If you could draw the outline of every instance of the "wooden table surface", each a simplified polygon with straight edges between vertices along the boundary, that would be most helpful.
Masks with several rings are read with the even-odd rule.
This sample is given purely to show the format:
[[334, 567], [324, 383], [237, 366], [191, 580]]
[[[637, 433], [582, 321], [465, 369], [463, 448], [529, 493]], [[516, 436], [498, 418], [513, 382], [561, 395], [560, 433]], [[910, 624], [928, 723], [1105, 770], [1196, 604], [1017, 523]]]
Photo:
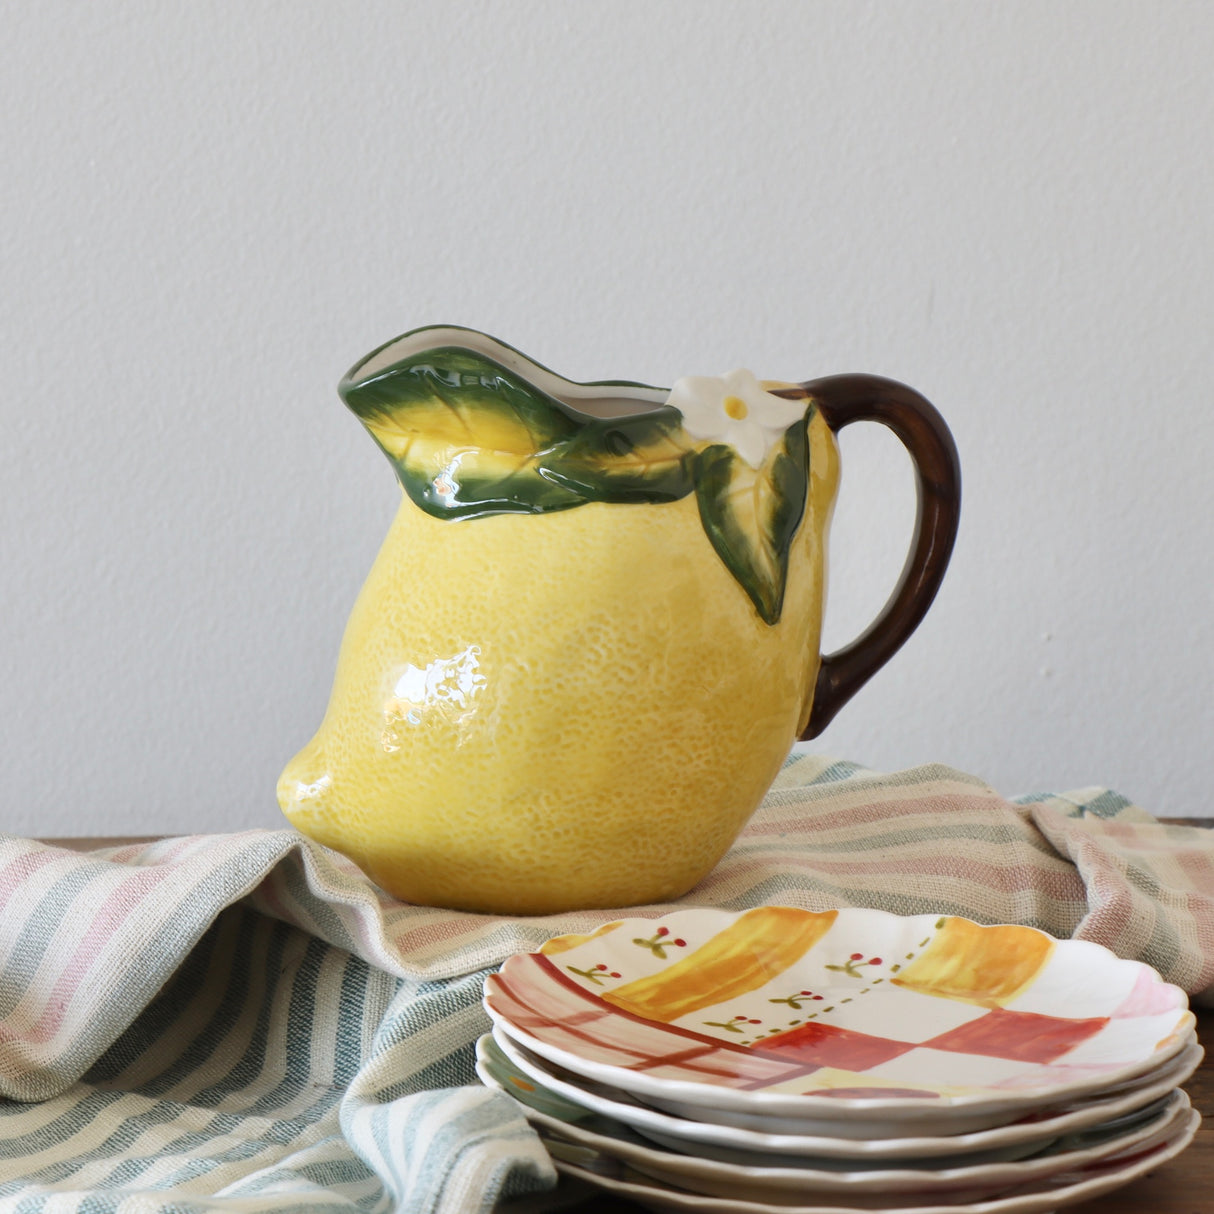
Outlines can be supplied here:
[[[1184, 1086], [1195, 1108], [1205, 1120], [1191, 1145], [1178, 1157], [1133, 1183], [1104, 1196], [1066, 1208], [1076, 1214], [1214, 1214], [1214, 1009], [1196, 1009], [1198, 1035], [1206, 1054], [1201, 1066]], [[605, 1194], [570, 1208], [577, 1214], [644, 1214], [643, 1207], [615, 1196]], [[44, 841], [79, 850], [151, 840], [141, 838], [91, 837], [49, 839]]]

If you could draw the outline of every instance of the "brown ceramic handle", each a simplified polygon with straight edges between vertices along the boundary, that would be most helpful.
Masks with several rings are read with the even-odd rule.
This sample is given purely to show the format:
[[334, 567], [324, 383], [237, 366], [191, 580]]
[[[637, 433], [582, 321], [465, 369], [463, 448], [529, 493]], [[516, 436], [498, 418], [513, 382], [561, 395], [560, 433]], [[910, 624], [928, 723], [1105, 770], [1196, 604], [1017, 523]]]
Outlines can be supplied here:
[[915, 467], [918, 510], [909, 554], [896, 588], [877, 618], [854, 642], [821, 660], [808, 723], [801, 739], [817, 737], [849, 699], [898, 650], [922, 620], [941, 583], [955, 542], [960, 509], [960, 469], [955, 443], [940, 414], [924, 397], [902, 383], [870, 375], [848, 374], [813, 380], [802, 385], [813, 397], [827, 425], [835, 432], [856, 421], [876, 421], [888, 427], [904, 443]]

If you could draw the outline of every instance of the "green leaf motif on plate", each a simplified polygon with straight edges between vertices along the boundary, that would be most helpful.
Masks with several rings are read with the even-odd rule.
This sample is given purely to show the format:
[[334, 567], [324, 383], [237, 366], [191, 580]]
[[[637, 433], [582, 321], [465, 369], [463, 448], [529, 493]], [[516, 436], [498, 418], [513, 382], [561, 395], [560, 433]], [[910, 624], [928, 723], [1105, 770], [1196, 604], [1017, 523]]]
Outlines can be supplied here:
[[803, 516], [808, 490], [808, 415], [792, 425], [759, 469], [755, 470], [728, 445], [714, 443], [697, 454], [695, 470], [696, 492], [702, 523], [715, 550], [748, 595], [762, 619], [771, 626], [778, 622], [782, 611], [792, 539]]

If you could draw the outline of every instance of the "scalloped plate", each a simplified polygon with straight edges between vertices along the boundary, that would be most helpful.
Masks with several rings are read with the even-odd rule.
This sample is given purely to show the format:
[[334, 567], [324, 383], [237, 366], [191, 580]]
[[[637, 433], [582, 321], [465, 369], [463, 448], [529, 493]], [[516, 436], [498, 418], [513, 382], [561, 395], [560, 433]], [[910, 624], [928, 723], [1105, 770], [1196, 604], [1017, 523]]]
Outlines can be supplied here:
[[701, 1214], [854, 1214], [861, 1209], [884, 1209], [887, 1214], [1044, 1214], [1091, 1199], [1128, 1184], [1179, 1155], [1192, 1141], [1202, 1118], [1192, 1109], [1171, 1123], [1166, 1137], [1147, 1148], [1132, 1147], [1126, 1155], [1103, 1159], [1020, 1187], [1012, 1194], [972, 1202], [937, 1204], [886, 1205], [858, 1204], [849, 1196], [843, 1199], [849, 1204], [786, 1204], [705, 1195], [670, 1186], [635, 1170], [624, 1163], [575, 1145], [567, 1158], [559, 1144], [547, 1142], [559, 1172], [578, 1178], [601, 1189], [624, 1196], [650, 1209]]
[[1187, 1120], [1190, 1105], [1186, 1094], [1177, 1089], [1128, 1118], [1100, 1124], [1083, 1133], [1058, 1139], [1043, 1149], [1036, 1143], [1034, 1158], [1018, 1161], [915, 1163], [888, 1161], [883, 1168], [813, 1167], [800, 1159], [795, 1166], [742, 1166], [714, 1158], [658, 1149], [619, 1123], [592, 1116], [543, 1090], [523, 1085], [488, 1035], [477, 1043], [477, 1073], [486, 1084], [511, 1096], [542, 1135], [586, 1146], [665, 1183], [709, 1195], [787, 1203], [818, 1193], [837, 1193], [852, 1201], [855, 1194], [918, 1194], [918, 1200], [971, 1200], [980, 1199], [1115, 1155], [1123, 1156], [1132, 1148], [1148, 1150], [1172, 1137], [1181, 1119]]
[[556, 937], [534, 953], [516, 955], [485, 982], [485, 1008], [514, 1040], [572, 1072], [628, 1091], [648, 1103], [687, 1117], [740, 1125], [759, 1115], [768, 1131], [809, 1119], [835, 1125], [835, 1136], [891, 1137], [912, 1120], [919, 1134], [960, 1133], [1006, 1122], [1035, 1106], [1054, 1105], [1122, 1083], [1164, 1064], [1192, 1039], [1194, 1020], [1184, 993], [1141, 962], [1124, 960], [1090, 942], [1055, 939], [1035, 929], [1012, 925], [983, 926], [956, 916], [899, 916], [867, 909], [812, 912], [789, 907], [765, 906], [738, 913], [696, 907], [657, 918], [613, 920], [590, 935]]
[[1147, 1084], [1126, 1090], [1112, 1100], [1091, 1099], [1067, 1106], [1050, 1117], [1033, 1113], [1012, 1123], [958, 1135], [919, 1135], [893, 1138], [843, 1138], [829, 1133], [775, 1134], [670, 1116], [631, 1098], [628, 1093], [572, 1075], [530, 1053], [507, 1037], [498, 1025], [490, 1038], [506, 1069], [499, 1072], [505, 1083], [526, 1093], [544, 1112], [568, 1118], [570, 1106], [622, 1125], [665, 1148], [747, 1166], [831, 1166], [854, 1169], [888, 1166], [961, 1166], [967, 1162], [1006, 1162], [1045, 1148], [1060, 1137], [1124, 1117], [1161, 1098], [1193, 1073], [1204, 1051], [1196, 1042]]

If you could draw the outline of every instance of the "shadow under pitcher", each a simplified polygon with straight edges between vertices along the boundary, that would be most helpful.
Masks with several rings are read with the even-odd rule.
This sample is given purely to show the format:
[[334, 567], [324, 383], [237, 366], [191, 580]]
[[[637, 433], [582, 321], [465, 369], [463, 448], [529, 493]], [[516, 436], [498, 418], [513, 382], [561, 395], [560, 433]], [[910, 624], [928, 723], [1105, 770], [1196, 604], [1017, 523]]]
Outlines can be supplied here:
[[[917, 627], [941, 583], [957, 530], [961, 482], [954, 440], [933, 405], [905, 385], [868, 375], [839, 375], [797, 384], [757, 380], [749, 371], [680, 379], [669, 391], [632, 382], [571, 382], [487, 335], [451, 325], [408, 332], [365, 357], [341, 381], [339, 393], [389, 458], [403, 490], [400, 508], [348, 620], [327, 712], [313, 740], [288, 764], [278, 783], [279, 805], [299, 831], [349, 856], [382, 888], [408, 902], [494, 913], [529, 914], [662, 902], [680, 896], [713, 869], [757, 807], [796, 739], [814, 737]], [[838, 430], [860, 419], [885, 424], [905, 444], [915, 466], [918, 510], [910, 552], [895, 592], [872, 625], [849, 647], [821, 656], [826, 534], [839, 482]]]

